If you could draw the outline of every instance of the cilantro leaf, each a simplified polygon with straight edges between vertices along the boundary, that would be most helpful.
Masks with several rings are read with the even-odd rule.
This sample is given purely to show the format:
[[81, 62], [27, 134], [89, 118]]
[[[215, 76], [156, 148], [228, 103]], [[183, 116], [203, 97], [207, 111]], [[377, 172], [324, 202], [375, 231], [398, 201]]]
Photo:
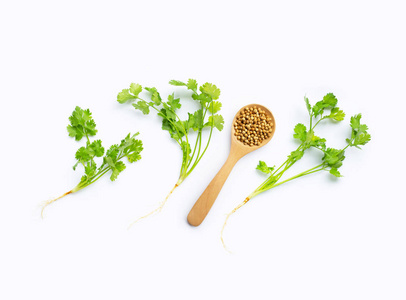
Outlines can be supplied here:
[[307, 130], [305, 125], [300, 123], [299, 123], [295, 126], [294, 131], [294, 135], [292, 136], [296, 139], [298, 139], [303, 142], [306, 140], [307, 134]]
[[273, 171], [275, 167], [268, 167], [266, 163], [263, 161], [259, 161], [258, 165], [257, 165], [256, 169], [266, 174], [269, 174], [273, 172], [271, 171]]
[[155, 87], [150, 88], [146, 87], [145, 86], [145, 90], [146, 90], [151, 93], [151, 98], [152, 102], [156, 105], [160, 105], [162, 101], [162, 99], [159, 93]]
[[336, 106], [337, 102], [337, 98], [331, 93], [329, 93], [325, 95], [322, 100], [318, 102], [313, 106], [312, 110], [315, 117], [324, 113], [324, 109], [329, 108], [327, 109], [332, 109]]
[[160, 105], [162, 101], [162, 100], [159, 93], [158, 92], [154, 92], [151, 97], [151, 99], [154, 103], [156, 105]]
[[297, 162], [299, 160], [303, 157], [304, 153], [304, 151], [302, 150], [294, 150], [296, 151], [292, 151], [288, 157], [289, 160], [293, 163]]
[[84, 135], [83, 130], [82, 128], [78, 127], [74, 127], [70, 125], [68, 125], [67, 128], [68, 133], [70, 137], [74, 137], [77, 141], [81, 140]]
[[309, 142], [309, 146], [313, 147], [323, 150], [327, 149], [326, 148], [326, 139], [318, 137], [318, 136], [313, 135], [310, 141]]
[[162, 123], [162, 129], [165, 130], [169, 131], [171, 137], [178, 141], [180, 141], [185, 135], [185, 131], [186, 131], [185, 127], [185, 123], [181, 121], [172, 120], [165, 118], [163, 118]]
[[176, 113], [174, 111], [167, 103], [163, 103], [163, 107], [158, 114], [160, 116], [164, 118], [166, 117], [170, 119], [175, 121], [176, 119]]
[[212, 98], [208, 95], [204, 93], [200, 93], [202, 94], [193, 94], [192, 97], [193, 99], [198, 101], [200, 102], [202, 107], [206, 106], [206, 104], [211, 102], [212, 100]]
[[94, 136], [97, 132], [96, 125], [92, 117], [92, 115], [89, 109], [84, 110], [77, 106], [73, 112], [71, 116], [69, 117], [70, 125], [67, 126], [69, 136], [74, 137], [77, 141], [81, 140], [85, 136]]
[[331, 168], [329, 172], [336, 177], [343, 177], [340, 173], [337, 168], [333, 167], [334, 168]]
[[134, 95], [134, 97], [138, 98], [138, 96], [142, 91], [142, 86], [138, 84], [134, 83], [131, 83], [129, 91]]
[[311, 106], [309, 102], [309, 100], [305, 95], [304, 99], [306, 104], [306, 107], [309, 113], [310, 116], [311, 113]]
[[83, 147], [82, 145], [77, 151], [75, 155], [75, 157], [79, 162], [84, 163], [90, 160], [93, 156], [92, 157], [91, 153], [87, 147]]
[[128, 101], [137, 99], [139, 95], [142, 91], [142, 86], [138, 84], [134, 83], [131, 83], [129, 89], [123, 89], [117, 96], [117, 101], [122, 104]]
[[87, 163], [85, 167], [85, 174], [87, 179], [89, 179], [96, 175], [97, 166], [93, 159], [91, 159], [90, 162]]
[[133, 135], [129, 134], [123, 139], [118, 147], [118, 150], [121, 151], [122, 155], [123, 156], [127, 157], [128, 161], [132, 163], [141, 159], [141, 155], [140, 154], [143, 149], [143, 145], [141, 140], [138, 140], [134, 138], [139, 134], [137, 133]]
[[346, 139], [347, 143], [351, 146], [356, 146], [354, 147], [361, 148], [358, 146], [367, 144], [371, 139], [371, 138], [370, 134], [366, 131], [368, 130], [368, 126], [360, 123], [361, 118], [361, 114], [357, 114], [357, 115], [351, 117], [350, 122], [351, 130], [352, 128], [351, 135], [351, 139]]
[[116, 180], [118, 175], [126, 168], [125, 164], [121, 161], [113, 162], [112, 163], [109, 157], [108, 159], [109, 165], [111, 168], [112, 172], [110, 178], [111, 181], [115, 181]]
[[195, 131], [197, 131], [203, 128], [203, 112], [201, 109], [196, 111], [192, 114], [188, 113], [188, 128], [190, 128], [194, 130]]
[[209, 116], [208, 121], [209, 122], [205, 123], [204, 127], [214, 127], [218, 129], [220, 131], [222, 131], [224, 124], [224, 118], [220, 115], [216, 114], [216, 115]]
[[105, 150], [101, 143], [102, 143], [101, 140], [96, 140], [87, 146], [92, 154], [92, 156], [101, 157], [103, 156]]
[[170, 84], [174, 86], [185, 86], [190, 90], [194, 91], [195, 92], [197, 91], [197, 87], [198, 87], [196, 80], [192, 79], [189, 79], [187, 83], [181, 82], [183, 81], [174, 80], [170, 80], [169, 83]]
[[322, 101], [326, 109], [327, 107], [334, 108], [337, 104], [338, 100], [337, 99], [333, 93], [329, 93], [324, 96]]
[[208, 109], [210, 113], [215, 114], [219, 111], [220, 111], [222, 106], [221, 102], [217, 101], [211, 101], [208, 106]]
[[120, 150], [119, 152], [119, 145], [115, 144], [111, 146], [110, 147], [106, 152], [105, 156], [103, 157], [104, 163], [108, 164], [107, 159], [108, 159], [114, 162], [117, 161]]
[[197, 90], [198, 85], [196, 80], [192, 79], [189, 79], [187, 83], [187, 87], [188, 89], [193, 91], [196, 92]]
[[145, 101], [143, 100], [141, 100], [137, 102], [132, 104], [134, 108], [139, 110], [145, 115], [149, 114], [150, 110], [149, 108], [149, 104]]
[[180, 109], [181, 108], [180, 99], [181, 98], [176, 98], [175, 99], [174, 94], [172, 94], [168, 96], [168, 99], [167, 104], [175, 111], [176, 109]]
[[365, 132], [360, 132], [356, 137], [354, 140], [353, 145], [355, 146], [364, 145], [368, 143], [371, 139], [371, 137], [369, 133]]
[[170, 84], [174, 86], [187, 86], [187, 84], [183, 82], [176, 80], [170, 80], [169, 83]]
[[322, 159], [327, 165], [333, 168], [338, 168], [342, 166], [342, 162], [345, 158], [344, 153], [346, 153], [342, 150], [331, 148], [327, 148], [327, 149], [324, 153], [324, 155]]
[[216, 85], [209, 83], [205, 83], [200, 87], [200, 91], [205, 94], [209, 96], [210, 96], [211, 99], [216, 100], [219, 98], [220, 94], [220, 89], [217, 88]]
[[122, 104], [130, 100], [133, 100], [137, 98], [137, 96], [130, 94], [130, 89], [123, 89], [117, 96], [117, 101]]
[[345, 113], [337, 107], [333, 107], [335, 108], [331, 109], [330, 115], [327, 117], [336, 121], [343, 121], [345, 117]]
[[183, 154], [183, 164], [186, 164], [190, 158], [191, 156], [191, 149], [190, 144], [185, 141], [182, 141], [181, 146], [181, 147]]

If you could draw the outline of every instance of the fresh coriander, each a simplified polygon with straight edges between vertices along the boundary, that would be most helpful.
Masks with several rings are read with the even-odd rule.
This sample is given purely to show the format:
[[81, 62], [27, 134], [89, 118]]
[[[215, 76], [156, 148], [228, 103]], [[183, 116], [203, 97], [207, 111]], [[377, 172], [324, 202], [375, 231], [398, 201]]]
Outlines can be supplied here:
[[[326, 143], [326, 139], [316, 136], [314, 130], [321, 121], [330, 120], [336, 123], [343, 121], [345, 117], [345, 113], [337, 107], [337, 98], [331, 93], [327, 93], [322, 100], [318, 101], [315, 105], [311, 106], [307, 97], [305, 97], [305, 103], [310, 119], [308, 128], [303, 124], [300, 123], [295, 126], [293, 137], [300, 142], [298, 148], [290, 153], [285, 161], [278, 168], [272, 167], [268, 167], [265, 162], [260, 161], [256, 169], [270, 176], [258, 187], [241, 203], [230, 212], [226, 217], [221, 233], [221, 240], [224, 247], [223, 232], [229, 218], [233, 214], [253, 198], [261, 193], [281, 185], [294, 179], [322, 171], [327, 171], [333, 176], [338, 177], [342, 176], [339, 169], [342, 165], [345, 158], [345, 152], [348, 147], [355, 147], [361, 149], [360, 146], [367, 144], [371, 138], [370, 134], [367, 132], [368, 128], [366, 124], [361, 124], [361, 113], [350, 118], [351, 135], [346, 141], [346, 146], [341, 149], [327, 147]], [[281, 181], [283, 174], [302, 158], [306, 151], [312, 147], [322, 152], [321, 162], [317, 165], [296, 175]]]
[[[80, 141], [84, 136], [86, 139], [86, 145], [79, 148], [76, 153], [75, 157], [77, 161], [73, 168], [75, 171], [78, 165], [82, 165], [85, 173], [82, 177], [78, 185], [71, 190], [59, 197], [45, 202], [42, 207], [41, 215], [43, 218], [43, 213], [46, 206], [67, 195], [78, 191], [86, 187], [95, 182], [105, 174], [111, 170], [110, 180], [114, 181], [117, 177], [126, 167], [122, 160], [125, 156], [130, 163], [134, 162], [142, 158], [140, 154], [143, 149], [142, 141], [135, 139], [139, 132], [133, 135], [129, 134], [122, 140], [120, 144], [112, 145], [106, 152], [102, 144], [101, 140], [95, 140], [91, 142], [89, 137], [96, 135], [97, 131], [95, 122], [89, 109], [84, 110], [77, 106], [69, 118], [70, 123], [67, 127], [69, 136], [75, 138], [76, 141]], [[99, 168], [94, 159], [98, 157], [103, 157], [102, 161]]]
[[[191, 98], [201, 105], [199, 109], [191, 113], [189, 111], [187, 120], [181, 120], [176, 111], [181, 108], [180, 98], [177, 98], [173, 92], [167, 97], [167, 101], [163, 101], [160, 94], [155, 87], [142, 87], [140, 84], [132, 83], [128, 89], [123, 89], [118, 95], [116, 100], [120, 103], [125, 103], [128, 101], [134, 101], [132, 104], [135, 109], [139, 110], [145, 115], [149, 114], [151, 110], [155, 110], [162, 119], [162, 129], [168, 131], [171, 137], [177, 142], [183, 153], [183, 157], [178, 180], [173, 188], [159, 207], [147, 215], [140, 218], [141, 219], [157, 212], [161, 211], [171, 193], [190, 175], [200, 161], [207, 149], [211, 139], [213, 130], [216, 129], [220, 131], [223, 129], [224, 120], [222, 116], [218, 114], [222, 105], [218, 100], [220, 94], [220, 90], [216, 85], [209, 83], [205, 83], [199, 87], [195, 79], [190, 79], [186, 82], [175, 80], [171, 80], [169, 84], [175, 86], [186, 87], [191, 93]], [[203, 140], [203, 131], [206, 127], [209, 131], [209, 135], [205, 143]], [[149, 100], [143, 99], [140, 94], [145, 90], [149, 96]], [[193, 131], [198, 133], [193, 144], [191, 140], [191, 132]]]

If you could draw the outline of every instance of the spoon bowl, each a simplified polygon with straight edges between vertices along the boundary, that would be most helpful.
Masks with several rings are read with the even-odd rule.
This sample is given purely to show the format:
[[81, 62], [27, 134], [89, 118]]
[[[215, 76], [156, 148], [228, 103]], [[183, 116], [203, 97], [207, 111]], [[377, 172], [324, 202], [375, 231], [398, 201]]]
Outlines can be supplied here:
[[[223, 186], [231, 171], [238, 160], [247, 154], [264, 146], [272, 139], [275, 131], [275, 120], [271, 111], [262, 105], [256, 104], [250, 104], [243, 107], [238, 111], [233, 120], [231, 132], [231, 144], [229, 156], [223, 166], [219, 171], [196, 202], [189, 213], [187, 219], [190, 225], [197, 226], [201, 224], [207, 215], [215, 201]], [[246, 145], [241, 141], [239, 141], [236, 134], [234, 125], [241, 112], [247, 108], [250, 108], [255, 107], [264, 110], [266, 115], [271, 118], [273, 123], [272, 130], [268, 137], [262, 141], [259, 145]]]
[[[236, 152], [235, 155], [240, 154], [240, 158], [247, 154], [264, 146], [271, 140], [274, 134], [275, 130], [275, 121], [274, 117], [272, 113], [269, 109], [262, 105], [256, 104], [250, 104], [241, 108], [235, 116], [232, 123], [231, 134], [231, 142], [230, 155]], [[240, 141], [237, 138], [235, 134], [235, 129], [234, 125], [240, 113], [247, 108], [259, 108], [265, 111], [266, 115], [272, 119], [273, 125], [271, 134], [267, 138], [263, 140], [261, 144], [252, 146], [245, 145]]]

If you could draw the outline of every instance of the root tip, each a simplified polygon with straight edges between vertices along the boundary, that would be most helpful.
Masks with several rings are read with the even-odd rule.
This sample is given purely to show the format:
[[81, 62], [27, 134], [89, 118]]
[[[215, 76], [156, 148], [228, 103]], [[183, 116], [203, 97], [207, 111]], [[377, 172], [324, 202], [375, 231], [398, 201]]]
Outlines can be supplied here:
[[61, 196], [58, 197], [51, 200], [48, 200], [44, 202], [41, 206], [42, 206], [41, 213], [41, 219], [45, 218], [44, 217], [44, 211], [47, 206], [61, 198], [65, 197], [65, 196], [70, 194], [73, 193], [73, 190], [71, 190], [65, 193]]

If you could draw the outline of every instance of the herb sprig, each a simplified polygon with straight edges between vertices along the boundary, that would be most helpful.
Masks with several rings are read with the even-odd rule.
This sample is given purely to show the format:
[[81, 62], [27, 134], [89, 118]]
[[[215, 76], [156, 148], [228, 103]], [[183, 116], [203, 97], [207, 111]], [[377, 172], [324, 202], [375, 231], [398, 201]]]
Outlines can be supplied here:
[[[78, 191], [90, 185], [100, 179], [102, 176], [111, 171], [110, 180], [113, 181], [117, 179], [117, 177], [126, 167], [122, 160], [126, 157], [130, 163], [137, 161], [142, 158], [140, 154], [143, 149], [142, 141], [134, 138], [140, 133], [133, 134], [129, 134], [118, 144], [112, 145], [106, 152], [101, 140], [90, 141], [90, 137], [95, 136], [97, 132], [96, 124], [89, 109], [84, 110], [77, 106], [69, 118], [70, 123], [67, 127], [69, 136], [75, 138], [76, 142], [86, 138], [86, 145], [79, 148], [75, 155], [76, 163], [73, 167], [74, 171], [80, 164], [84, 169], [84, 174], [76, 187], [59, 197], [45, 202], [42, 207], [41, 214], [42, 218], [45, 207], [59, 199], [67, 195]], [[94, 159], [98, 157], [103, 157], [101, 164], [98, 166]]]
[[[204, 155], [210, 143], [214, 128], [220, 131], [223, 129], [224, 121], [223, 117], [217, 113], [221, 110], [222, 104], [218, 101], [220, 94], [220, 90], [216, 85], [209, 83], [205, 83], [199, 87], [195, 79], [190, 79], [186, 82], [176, 80], [172, 80], [168, 83], [174, 86], [185, 87], [192, 92], [191, 96], [201, 107], [192, 113], [189, 112], [187, 120], [181, 120], [177, 112], [181, 107], [180, 99], [173, 93], [168, 96], [166, 101], [162, 100], [161, 96], [155, 87], [142, 87], [140, 84], [132, 83], [128, 89], [124, 89], [117, 95], [117, 101], [122, 104], [131, 101], [134, 108], [140, 111], [145, 115], [149, 114], [151, 109], [156, 111], [158, 116], [162, 117], [162, 129], [168, 131], [170, 135], [177, 143], [181, 149], [183, 154], [179, 177], [175, 185], [164, 200], [157, 209], [146, 215], [140, 218], [141, 219], [157, 212], [161, 211], [171, 193], [189, 176], [198, 164]], [[205, 143], [203, 140], [203, 131], [206, 127], [209, 131], [209, 135]], [[197, 132], [196, 140], [192, 144], [190, 132]], [[149, 100], [143, 99], [140, 94], [145, 90], [149, 96]], [[138, 218], [134, 223], [139, 220]]]
[[[343, 121], [345, 117], [345, 113], [337, 107], [337, 99], [332, 93], [328, 93], [318, 102], [311, 106], [307, 97], [304, 98], [309, 117], [309, 124], [307, 128], [303, 123], [299, 123], [295, 126], [293, 137], [299, 141], [300, 143], [296, 150], [292, 151], [287, 158], [278, 168], [274, 167], [270, 167], [263, 161], [259, 161], [256, 169], [268, 175], [268, 178], [259, 186], [241, 203], [232, 210], [226, 217], [221, 233], [221, 241], [226, 249], [223, 237], [224, 229], [230, 216], [243, 206], [254, 197], [266, 191], [298, 178], [325, 170], [335, 177], [342, 177], [339, 169], [342, 165], [345, 158], [345, 151], [350, 147], [354, 147], [361, 149], [360, 147], [368, 143], [371, 139], [371, 135], [367, 132], [368, 126], [361, 123], [361, 114], [353, 115], [350, 120], [351, 136], [345, 140], [347, 145], [340, 149], [331, 148], [326, 146], [326, 139], [320, 137], [315, 134], [314, 130], [323, 120], [330, 120], [336, 123]], [[321, 162], [313, 167], [281, 181], [283, 174], [305, 155], [305, 151], [311, 148], [314, 148], [322, 152]]]

